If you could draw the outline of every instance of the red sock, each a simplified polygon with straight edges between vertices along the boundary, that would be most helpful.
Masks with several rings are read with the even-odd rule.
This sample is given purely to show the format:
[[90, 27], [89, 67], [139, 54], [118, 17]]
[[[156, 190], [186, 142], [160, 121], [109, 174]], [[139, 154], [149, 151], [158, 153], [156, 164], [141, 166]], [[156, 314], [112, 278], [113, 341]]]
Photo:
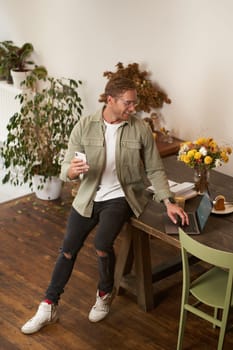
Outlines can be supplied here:
[[50, 300], [48, 299], [47, 299], [46, 299], [43, 301], [50, 305], [54, 303]]

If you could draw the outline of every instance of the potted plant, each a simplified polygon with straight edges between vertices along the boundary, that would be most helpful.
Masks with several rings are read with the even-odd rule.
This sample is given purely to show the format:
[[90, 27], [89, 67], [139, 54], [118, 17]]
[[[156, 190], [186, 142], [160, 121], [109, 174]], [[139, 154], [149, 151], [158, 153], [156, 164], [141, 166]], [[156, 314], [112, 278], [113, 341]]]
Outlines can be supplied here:
[[[46, 88], [38, 92], [28, 93], [28, 88], [17, 96], [21, 106], [20, 111], [15, 113], [11, 118], [7, 126], [8, 132], [7, 138], [0, 150], [0, 155], [4, 161], [6, 173], [2, 181], [5, 183], [9, 182], [15, 185], [21, 185], [26, 182], [33, 189], [34, 176], [39, 177], [39, 182], [34, 189], [35, 190], [44, 188], [49, 180], [59, 177], [61, 167], [61, 163], [68, 143], [69, 136], [74, 126], [81, 116], [83, 107], [78, 91], [79, 86], [83, 82], [70, 79], [57, 79], [53, 77], [47, 77]], [[23, 84], [25, 85], [29, 84], [30, 79], [30, 75]], [[55, 199], [48, 195], [45, 199]]]
[[[130, 79], [134, 81], [136, 85], [138, 100], [139, 101], [136, 107], [136, 112], [144, 112], [149, 113], [153, 110], [151, 114], [142, 119], [149, 124], [154, 135], [155, 139], [170, 143], [173, 142], [172, 136], [168, 135], [169, 131], [165, 128], [164, 124], [164, 120], [160, 111], [164, 104], [165, 103], [169, 104], [172, 102], [166, 93], [159, 87], [157, 83], [151, 81], [148, 71], [142, 70], [140, 69], [139, 64], [135, 62], [125, 66], [120, 61], [116, 66], [117, 68], [115, 72], [110, 71], [106, 71], [102, 74], [109, 79], [116, 77], [125, 77]], [[103, 93], [100, 97], [99, 102], [105, 102], [106, 97]]]
[[5, 80], [9, 83], [12, 83], [11, 70], [12, 66], [11, 65], [10, 59], [9, 59], [12, 52], [16, 51], [17, 47], [14, 45], [12, 41], [8, 40], [1, 42], [0, 43], [0, 78], [1, 80]]
[[[106, 71], [102, 74], [109, 79], [116, 77], [125, 77], [130, 79], [134, 81], [136, 85], [137, 93], [139, 102], [136, 109], [139, 113], [140, 111], [149, 112], [153, 109], [157, 109], [162, 107], [164, 103], [171, 103], [171, 101], [168, 97], [166, 93], [156, 84], [152, 82], [149, 78], [149, 74], [147, 71], [143, 71], [139, 68], [139, 64], [137, 63], [128, 64], [125, 68], [123, 64], [123, 63], [119, 62], [116, 66], [117, 68], [116, 72]], [[100, 101], [103, 102], [104, 95], [100, 96]]]
[[15, 49], [10, 51], [7, 58], [9, 63], [11, 73], [14, 85], [18, 88], [21, 88], [21, 84], [26, 78], [28, 71], [30, 71], [30, 66], [34, 64], [33, 60], [29, 60], [29, 58], [34, 50], [33, 45], [30, 43], [26, 43], [19, 47], [15, 47]]

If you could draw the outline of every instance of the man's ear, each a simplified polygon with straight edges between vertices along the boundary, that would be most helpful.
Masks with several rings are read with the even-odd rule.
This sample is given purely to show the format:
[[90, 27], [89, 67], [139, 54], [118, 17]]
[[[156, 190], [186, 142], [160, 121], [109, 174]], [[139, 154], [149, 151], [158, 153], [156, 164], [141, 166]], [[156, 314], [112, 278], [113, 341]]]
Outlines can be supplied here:
[[107, 103], [111, 103], [110, 104], [112, 103], [114, 98], [112, 96], [108, 95], [107, 98]]

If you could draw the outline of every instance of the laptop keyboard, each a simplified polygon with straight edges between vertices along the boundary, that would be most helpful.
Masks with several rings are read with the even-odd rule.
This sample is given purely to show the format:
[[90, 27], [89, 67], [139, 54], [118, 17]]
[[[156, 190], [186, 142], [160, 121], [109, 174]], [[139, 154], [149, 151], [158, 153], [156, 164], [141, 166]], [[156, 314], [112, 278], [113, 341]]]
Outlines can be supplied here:
[[189, 225], [186, 224], [184, 225], [181, 224], [181, 221], [180, 222], [180, 223], [179, 223], [183, 230], [187, 232], [187, 233], [190, 232], [196, 232], [196, 226], [195, 222], [194, 217], [192, 214], [188, 214], [189, 220]]

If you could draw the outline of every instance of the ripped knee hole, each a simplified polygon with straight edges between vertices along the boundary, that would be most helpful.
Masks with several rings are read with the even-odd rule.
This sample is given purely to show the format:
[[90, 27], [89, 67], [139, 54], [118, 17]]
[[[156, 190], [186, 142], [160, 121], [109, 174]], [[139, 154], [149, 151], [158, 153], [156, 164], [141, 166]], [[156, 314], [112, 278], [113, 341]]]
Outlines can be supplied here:
[[96, 251], [97, 255], [100, 257], [107, 257], [108, 255], [109, 254], [103, 251], [97, 250]]
[[63, 252], [63, 256], [67, 259], [70, 260], [72, 259], [72, 254], [70, 253]]

